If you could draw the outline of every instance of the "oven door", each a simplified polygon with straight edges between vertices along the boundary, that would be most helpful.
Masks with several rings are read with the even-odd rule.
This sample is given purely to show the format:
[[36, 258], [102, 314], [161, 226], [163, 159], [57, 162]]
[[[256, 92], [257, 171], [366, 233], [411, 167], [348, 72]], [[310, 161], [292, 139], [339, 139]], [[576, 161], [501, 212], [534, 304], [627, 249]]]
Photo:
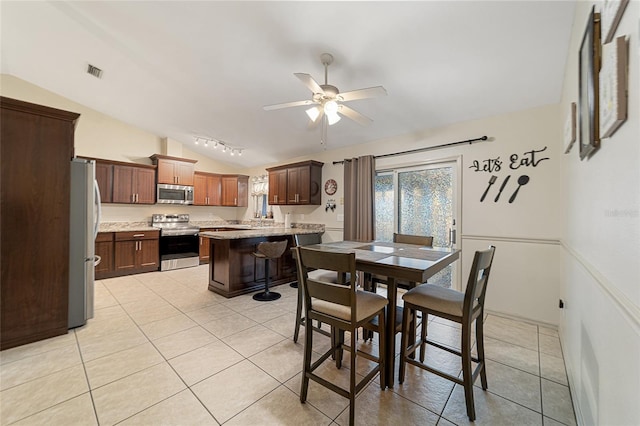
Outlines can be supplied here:
[[180, 268], [195, 266], [199, 265], [199, 238], [196, 233], [191, 235], [172, 235], [168, 236], [164, 235], [160, 237], [160, 247], [161, 271]]

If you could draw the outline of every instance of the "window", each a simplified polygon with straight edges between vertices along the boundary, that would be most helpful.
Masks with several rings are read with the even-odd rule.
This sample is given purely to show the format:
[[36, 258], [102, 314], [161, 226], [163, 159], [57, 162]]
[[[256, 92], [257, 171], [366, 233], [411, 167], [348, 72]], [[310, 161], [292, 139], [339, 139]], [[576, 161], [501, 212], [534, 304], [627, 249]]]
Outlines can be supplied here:
[[[375, 180], [375, 212], [376, 240], [392, 241], [394, 232], [406, 234], [434, 236], [434, 247], [451, 247], [450, 232], [455, 225], [456, 213], [456, 196], [457, 166], [455, 162], [446, 162], [408, 168], [378, 171]], [[429, 283], [440, 285], [444, 287], [451, 287], [453, 282], [453, 268], [450, 266], [430, 279]]]

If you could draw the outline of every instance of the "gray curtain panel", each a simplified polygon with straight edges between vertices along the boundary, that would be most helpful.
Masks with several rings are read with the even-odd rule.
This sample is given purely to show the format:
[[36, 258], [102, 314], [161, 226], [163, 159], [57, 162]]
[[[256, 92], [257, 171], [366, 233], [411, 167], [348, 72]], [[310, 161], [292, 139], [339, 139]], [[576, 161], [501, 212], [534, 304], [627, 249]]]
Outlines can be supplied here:
[[371, 155], [350, 159], [344, 161], [344, 184], [345, 188], [344, 193], [345, 198], [344, 213], [344, 240], [348, 240], [368, 242], [375, 240], [374, 210], [375, 188], [374, 190], [375, 170], [375, 158]]

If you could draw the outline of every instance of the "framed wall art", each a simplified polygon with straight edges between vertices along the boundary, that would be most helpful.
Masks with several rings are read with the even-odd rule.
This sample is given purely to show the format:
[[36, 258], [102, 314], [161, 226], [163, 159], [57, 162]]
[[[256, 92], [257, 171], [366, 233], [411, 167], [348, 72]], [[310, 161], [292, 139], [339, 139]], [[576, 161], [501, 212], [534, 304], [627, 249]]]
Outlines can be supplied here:
[[601, 14], [602, 22], [601, 26], [602, 36], [602, 42], [607, 43], [611, 41], [629, 0], [604, 0]]
[[580, 47], [579, 56], [579, 124], [580, 128], [579, 137], [579, 153], [581, 161], [592, 154], [599, 146], [600, 139], [599, 134], [599, 123], [598, 119], [599, 111], [599, 94], [598, 90], [599, 82], [598, 76], [600, 56], [600, 14], [595, 12], [595, 6], [590, 11], [586, 28]]
[[574, 101], [570, 105], [570, 110], [565, 122], [564, 129], [564, 140], [565, 154], [570, 152], [575, 142], [576, 138], [576, 103]]
[[599, 77], [599, 84], [600, 98], [599, 102], [600, 118], [600, 134], [603, 139], [612, 136], [621, 124], [627, 119], [627, 45], [625, 37], [621, 36], [602, 46], [602, 65]]

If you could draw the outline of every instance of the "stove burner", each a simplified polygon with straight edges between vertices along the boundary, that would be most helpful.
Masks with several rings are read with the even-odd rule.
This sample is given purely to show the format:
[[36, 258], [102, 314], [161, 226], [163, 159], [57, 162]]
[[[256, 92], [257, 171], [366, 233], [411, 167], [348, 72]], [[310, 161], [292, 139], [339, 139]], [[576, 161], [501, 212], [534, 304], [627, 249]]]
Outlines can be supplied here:
[[161, 236], [197, 235], [200, 229], [200, 228], [189, 223], [189, 214], [154, 214], [152, 217], [152, 226], [161, 229]]

